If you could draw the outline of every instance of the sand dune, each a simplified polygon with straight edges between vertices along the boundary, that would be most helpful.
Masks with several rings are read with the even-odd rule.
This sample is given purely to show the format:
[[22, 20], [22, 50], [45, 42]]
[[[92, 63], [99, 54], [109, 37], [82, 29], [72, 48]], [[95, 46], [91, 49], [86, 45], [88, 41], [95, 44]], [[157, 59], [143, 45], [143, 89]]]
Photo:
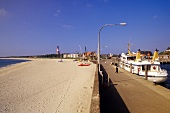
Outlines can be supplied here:
[[85, 66], [81, 67], [76, 65], [79, 64], [70, 60], [64, 60], [64, 62], [58, 62], [58, 60], [46, 59], [38, 59], [29, 62], [25, 62], [4, 68], [0, 68], [0, 113], [74, 113], [79, 112], [84, 113], [88, 113], [90, 109], [91, 97], [93, 88], [95, 69], [96, 71], [96, 65], [92, 64], [89, 66]]

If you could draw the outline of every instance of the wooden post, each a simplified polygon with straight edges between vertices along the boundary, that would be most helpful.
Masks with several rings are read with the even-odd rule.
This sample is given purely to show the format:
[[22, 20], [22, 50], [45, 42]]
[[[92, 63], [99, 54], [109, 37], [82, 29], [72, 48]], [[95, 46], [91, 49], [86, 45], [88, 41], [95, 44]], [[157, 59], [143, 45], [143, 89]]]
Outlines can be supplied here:
[[139, 75], [139, 69], [141, 68], [137, 68], [138, 72], [137, 74]]
[[113, 65], [115, 65], [115, 57], [114, 60], [112, 61], [114, 61]]
[[100, 73], [100, 74], [102, 77], [101, 83], [102, 81], [101, 85], [103, 85], [103, 74], [101, 70]]
[[120, 61], [118, 60], [117, 66], [119, 67], [120, 65]]
[[132, 63], [130, 63], [130, 73], [132, 73]]
[[108, 75], [108, 87], [109, 85], [109, 79], [110, 77], [108, 73]]
[[145, 80], [149, 79], [148, 78], [148, 74], [147, 65], [145, 65]]

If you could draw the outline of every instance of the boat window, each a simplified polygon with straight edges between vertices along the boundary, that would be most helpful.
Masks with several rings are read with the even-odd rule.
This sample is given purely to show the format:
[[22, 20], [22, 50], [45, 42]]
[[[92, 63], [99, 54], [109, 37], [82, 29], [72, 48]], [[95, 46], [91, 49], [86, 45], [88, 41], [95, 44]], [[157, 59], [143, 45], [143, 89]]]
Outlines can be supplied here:
[[147, 65], [147, 70], [151, 70], [151, 66], [149, 65]]
[[135, 60], [136, 59], [136, 55], [135, 57], [128, 57], [128, 60]]
[[[149, 65], [147, 65], [147, 70], [151, 70], [151, 66]], [[145, 70], [145, 65], [142, 65], [142, 70]]]
[[158, 71], [160, 71], [160, 67], [158, 65]]
[[143, 64], [142, 66], [142, 70], [145, 70], [145, 66]]

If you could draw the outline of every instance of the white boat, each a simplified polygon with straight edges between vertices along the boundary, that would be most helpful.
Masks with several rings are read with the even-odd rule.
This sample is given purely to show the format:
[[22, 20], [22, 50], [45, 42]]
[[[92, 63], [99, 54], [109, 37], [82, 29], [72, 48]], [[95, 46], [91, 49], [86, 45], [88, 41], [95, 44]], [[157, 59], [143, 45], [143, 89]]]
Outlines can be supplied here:
[[[131, 53], [129, 47], [128, 49], [128, 53], [130, 54], [125, 54], [123, 53], [121, 54], [119, 66], [124, 69], [132, 73], [137, 74], [140, 76], [146, 77], [145, 76], [146, 72], [147, 74], [147, 78], [148, 80], [153, 82], [156, 83], [160, 83], [165, 82], [168, 78], [168, 74], [166, 70], [162, 69], [161, 69], [159, 60], [158, 55], [158, 50], [156, 49], [153, 56], [147, 55], [141, 55], [141, 51], [139, 49], [137, 53]], [[146, 68], [147, 71], [145, 71], [145, 66]]]

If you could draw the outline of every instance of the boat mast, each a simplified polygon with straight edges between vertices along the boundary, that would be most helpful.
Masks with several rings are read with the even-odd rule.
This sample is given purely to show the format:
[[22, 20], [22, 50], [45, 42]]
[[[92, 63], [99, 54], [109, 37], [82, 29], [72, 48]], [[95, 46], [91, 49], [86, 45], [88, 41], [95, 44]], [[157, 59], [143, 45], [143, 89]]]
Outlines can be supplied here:
[[130, 40], [127, 45], [128, 49], [128, 50], [129, 55], [133, 55], [132, 54], [130, 50], [131, 45], [132, 46], [136, 46], [135, 45], [130, 43]]

